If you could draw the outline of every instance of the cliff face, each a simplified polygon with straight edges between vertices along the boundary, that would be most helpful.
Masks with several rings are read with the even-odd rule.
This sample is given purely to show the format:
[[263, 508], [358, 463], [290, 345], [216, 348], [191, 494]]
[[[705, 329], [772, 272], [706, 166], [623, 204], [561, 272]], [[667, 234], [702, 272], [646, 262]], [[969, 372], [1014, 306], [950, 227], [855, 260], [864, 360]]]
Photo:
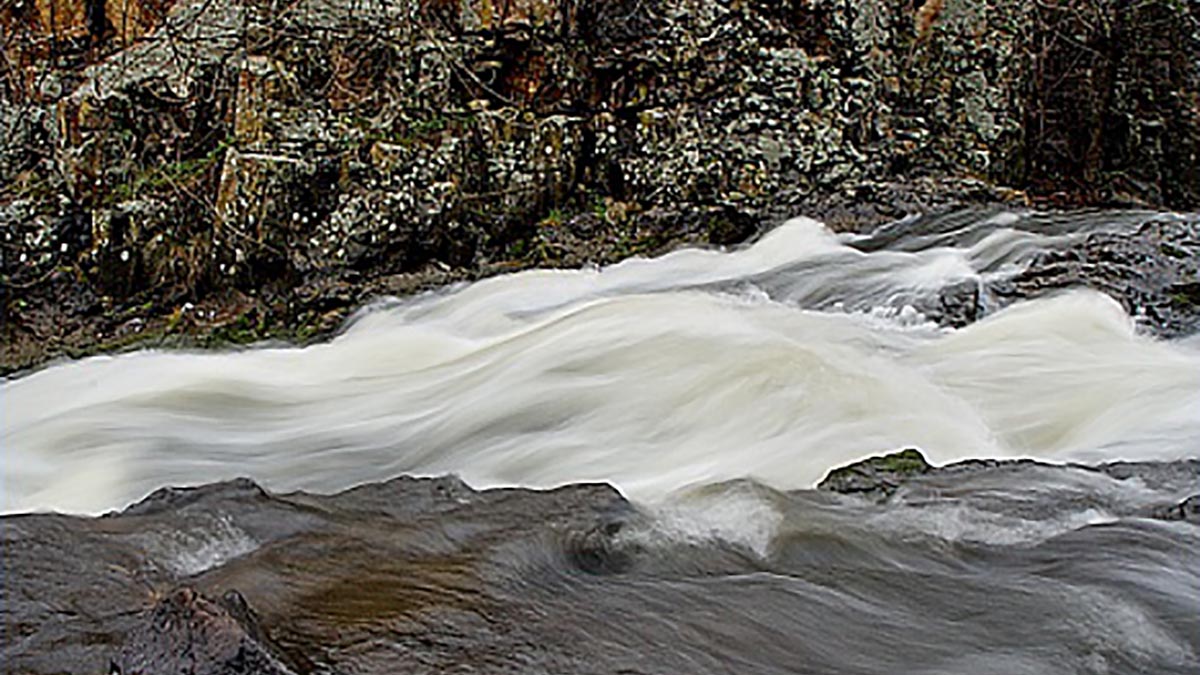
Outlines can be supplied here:
[[1048, 7], [1007, 0], [716, 2], [705, 0], [606, 1], [262, 0], [23, 0], [0, 12], [5, 30], [0, 174], [6, 371], [70, 351], [154, 333], [225, 331], [225, 338], [255, 338], [287, 325], [304, 333], [329, 329], [360, 298], [523, 265], [606, 261], [683, 242], [734, 243], [752, 234], [761, 219], [790, 213], [886, 219], [944, 200], [1024, 198], [989, 186], [1006, 185], [1066, 204], [1124, 201], [1188, 209], [1200, 201], [1196, 156], [1200, 135], [1200, 32], [1195, 5], [1167, 0], [1135, 4], [1089, 0]]

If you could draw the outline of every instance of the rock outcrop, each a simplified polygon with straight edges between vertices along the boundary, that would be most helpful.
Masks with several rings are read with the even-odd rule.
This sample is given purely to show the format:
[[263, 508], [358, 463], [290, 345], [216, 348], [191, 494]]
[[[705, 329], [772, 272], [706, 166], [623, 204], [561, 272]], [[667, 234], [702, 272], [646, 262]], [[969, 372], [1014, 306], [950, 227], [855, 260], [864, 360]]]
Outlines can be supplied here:
[[945, 326], [963, 327], [1013, 303], [1076, 287], [1091, 288], [1112, 297], [1149, 333], [1166, 338], [1175, 338], [1200, 333], [1200, 219], [1163, 217], [1155, 214], [1130, 230], [1094, 232], [1067, 247], [1042, 250], [1029, 264], [1013, 275], [993, 275], [951, 284], [923, 302], [919, 308], [926, 316]]
[[[982, 460], [931, 468], [915, 449], [834, 471], [821, 490], [784, 493], [744, 481], [708, 486], [679, 512], [641, 511], [606, 485], [572, 485], [548, 491], [518, 489], [474, 490], [455, 478], [399, 478], [330, 495], [269, 493], [247, 480], [159, 491], [123, 512], [94, 518], [41, 514], [0, 517], [4, 560], [1, 658], [7, 671], [25, 673], [360, 673], [725, 672], [736, 663], [755, 673], [828, 672], [895, 672], [907, 663], [991, 662], [997, 642], [1028, 664], [1082, 666], [1104, 658], [1114, 672], [1190, 672], [1196, 664], [1196, 598], [1190, 592], [1197, 539], [1195, 495], [1176, 505], [1176, 495], [1194, 490], [1200, 462], [1118, 463], [1093, 468]], [[1126, 598], [1157, 631], [1151, 649], [1140, 634], [1113, 636], [1110, 613], [1083, 612], [1097, 595]], [[939, 625], [944, 631], [936, 642], [920, 638]]]
[[934, 469], [918, 449], [906, 449], [886, 456], [872, 458], [830, 471], [817, 488], [845, 494], [862, 494], [875, 497], [889, 497], [903, 482], [912, 477], [925, 474]]
[[235, 341], [327, 333], [361, 300], [525, 266], [606, 262], [683, 243], [736, 244], [776, 217], [807, 213], [851, 228], [949, 202], [1043, 198], [1066, 204], [1136, 202], [1187, 209], [1200, 201], [1196, 8], [1167, 0], [1129, 4], [1091, 0], [1054, 8], [1007, 0], [716, 2], [386, 1], [142, 0], [129, 2], [21, 0], [0, 12], [7, 39], [0, 102], [0, 279], [4, 371], [66, 355], [180, 334]]
[[[858, 496], [877, 503], [886, 502], [904, 488], [911, 492], [936, 491], [938, 486], [960, 481], [965, 477], [1036, 470], [1055, 471], [1063, 468], [1031, 460], [973, 459], [937, 466], [930, 464], [919, 449], [910, 448], [878, 457], [873, 457], [831, 470], [818, 485], [817, 489], [841, 494]], [[1135, 478], [1153, 486], [1174, 481], [1185, 484], [1200, 477], [1200, 460], [1190, 459], [1173, 462], [1115, 462], [1093, 466], [1073, 464], [1065, 466], [1071, 470], [1101, 474], [1120, 480]], [[1181, 520], [1200, 523], [1200, 495], [1193, 494], [1176, 503], [1157, 504], [1141, 508], [1136, 515], [1166, 521]]]

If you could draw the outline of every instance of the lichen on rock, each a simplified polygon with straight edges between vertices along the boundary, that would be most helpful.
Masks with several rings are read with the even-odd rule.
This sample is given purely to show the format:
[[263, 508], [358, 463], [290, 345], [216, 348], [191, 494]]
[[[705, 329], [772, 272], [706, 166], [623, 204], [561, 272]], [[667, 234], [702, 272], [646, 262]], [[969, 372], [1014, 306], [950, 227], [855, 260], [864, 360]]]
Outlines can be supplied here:
[[[942, 192], [971, 181], [1071, 203], [1104, 203], [1116, 199], [1186, 209], [1200, 198], [1195, 158], [1200, 130], [1193, 103], [1200, 90], [1194, 11], [1168, 0], [1127, 6], [1093, 1], [1056, 9], [1003, 0], [717, 2], [670, 0], [600, 2], [308, 0], [284, 7], [266, 0], [138, 2], [137, 31], [89, 33], [82, 13], [63, 31], [10, 7], [0, 17], [12, 34], [0, 103], [0, 200], [5, 228], [3, 271], [6, 343], [28, 345], [4, 358], [7, 370], [44, 359], [37, 318], [14, 304], [14, 289], [43, 298], [69, 293], [97, 299], [98, 316], [68, 320], [49, 343], [87, 348], [76, 332], [112, 307], [152, 305], [155, 315], [168, 317], [185, 302], [254, 305], [277, 330], [308, 323], [301, 290], [450, 272], [462, 278], [520, 266], [595, 263], [690, 242], [734, 243], [728, 233], [752, 234], [758, 228], [724, 225], [805, 213], [837, 220], [853, 211], [906, 214], [907, 200], [823, 212], [829, 202], [891, 193], [884, 185], [939, 183]], [[1079, 44], [1056, 37], [1065, 26], [1082, 36]]]

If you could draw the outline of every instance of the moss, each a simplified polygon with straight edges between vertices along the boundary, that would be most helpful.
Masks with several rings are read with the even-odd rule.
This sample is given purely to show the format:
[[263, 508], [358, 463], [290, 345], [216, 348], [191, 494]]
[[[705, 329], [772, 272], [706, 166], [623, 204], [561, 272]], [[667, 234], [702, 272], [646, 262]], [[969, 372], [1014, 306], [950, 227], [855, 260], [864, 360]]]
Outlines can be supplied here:
[[907, 478], [925, 473], [932, 468], [918, 450], [907, 449], [880, 457], [875, 457], [830, 471], [824, 480], [819, 484], [819, 488], [844, 493], [862, 493], [873, 494], [885, 497], [891, 494]]
[[448, 119], [443, 115], [435, 114], [430, 117], [413, 122], [410, 126], [410, 133], [415, 136], [426, 136], [443, 131], [448, 127]]
[[268, 329], [268, 318], [265, 314], [261, 314], [252, 311], [241, 315], [233, 321], [215, 328], [210, 335], [210, 339], [217, 344], [238, 345], [247, 345], [262, 341], [270, 336]]
[[867, 461], [876, 469], [901, 474], [921, 473], [928, 470], [930, 466], [921, 453], [915, 449], [908, 449]]
[[560, 209], [555, 208], [550, 210], [544, 218], [538, 223], [544, 227], [556, 227], [560, 226], [568, 220]]
[[233, 139], [229, 137], [222, 141], [205, 155], [159, 166], [147, 167], [135, 175], [128, 181], [113, 188], [102, 201], [105, 206], [111, 206], [134, 199], [142, 195], [160, 192], [166, 187], [179, 185], [184, 186], [192, 184], [218, 162], [227, 148], [231, 146]]
[[590, 206], [591, 212], [599, 218], [603, 220], [607, 219], [608, 211], [607, 204], [602, 196], [595, 196], [592, 201]]

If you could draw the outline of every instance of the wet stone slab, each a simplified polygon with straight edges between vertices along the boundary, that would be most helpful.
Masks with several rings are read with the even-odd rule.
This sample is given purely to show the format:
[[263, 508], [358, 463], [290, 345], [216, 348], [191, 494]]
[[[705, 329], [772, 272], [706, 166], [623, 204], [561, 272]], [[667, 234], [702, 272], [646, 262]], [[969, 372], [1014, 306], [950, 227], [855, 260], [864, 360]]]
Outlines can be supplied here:
[[[834, 471], [819, 490], [781, 493], [743, 481], [709, 487], [694, 518], [740, 494], [778, 515], [769, 544], [759, 550], [700, 528], [685, 533], [603, 485], [574, 485], [548, 491], [513, 489], [475, 491], [454, 478], [399, 478], [330, 495], [270, 494], [247, 480], [160, 491], [120, 513], [92, 519], [54, 515], [7, 516], [0, 521], [5, 553], [4, 662], [18, 672], [223, 673], [388, 672], [721, 672], [744, 667], [757, 672], [891, 672], [907, 664], [927, 664], [931, 673], [1020, 661], [1032, 668], [1074, 668], [1102, 662], [1112, 672], [1188, 672], [1197, 666], [1194, 547], [1199, 543], [1193, 496], [1181, 498], [1200, 475], [1197, 462], [1112, 464], [1098, 467], [1058, 467], [1032, 462], [975, 461], [934, 468], [912, 450]], [[181, 567], [179, 558], [206, 550], [206, 566]]]

